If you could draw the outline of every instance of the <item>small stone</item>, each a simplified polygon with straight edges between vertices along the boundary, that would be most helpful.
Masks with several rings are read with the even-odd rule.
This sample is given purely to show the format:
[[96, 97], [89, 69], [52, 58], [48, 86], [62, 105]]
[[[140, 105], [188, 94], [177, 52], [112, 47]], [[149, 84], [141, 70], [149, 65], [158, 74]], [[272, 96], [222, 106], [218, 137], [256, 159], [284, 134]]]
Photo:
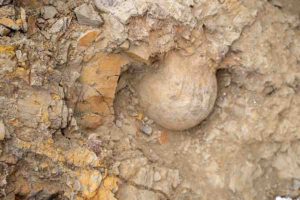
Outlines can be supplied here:
[[0, 21], [0, 25], [2, 25], [13, 30], [19, 30], [20, 28], [20, 27], [14, 20], [7, 18], [1, 18]]
[[151, 119], [150, 118], [147, 122], [147, 124], [151, 125], [152, 124], [155, 122]]
[[121, 120], [116, 120], [116, 126], [119, 128], [121, 128], [123, 124]]
[[65, 18], [62, 18], [55, 22], [52, 26], [49, 31], [51, 33], [57, 33], [63, 31], [65, 31], [69, 25], [71, 20], [71, 19], [67, 17], [63, 17]]
[[0, 0], [0, 6], [7, 5], [7, 4], [11, 3], [11, 0]]
[[6, 129], [4, 124], [2, 120], [0, 120], [0, 141], [4, 140], [6, 133]]
[[82, 47], [87, 47], [91, 46], [92, 43], [96, 40], [100, 33], [100, 31], [98, 30], [90, 30], [86, 32], [79, 38], [78, 43], [78, 45]]
[[138, 98], [132, 98], [132, 104], [134, 105], [138, 105], [139, 103], [139, 102]]
[[293, 179], [293, 189], [295, 190], [299, 190], [300, 188], [300, 180], [295, 179], [294, 181]]
[[153, 176], [154, 181], [156, 181], [156, 182], [161, 180], [161, 176], [159, 172], [156, 171], [154, 174], [154, 178]]
[[16, 53], [17, 61], [18, 59], [19, 63], [22, 58], [22, 54], [21, 50], [17, 50]]
[[51, 6], [44, 6], [42, 10], [42, 17], [45, 19], [50, 19], [54, 18], [57, 14], [58, 12], [55, 7]]
[[22, 8], [20, 9], [21, 15], [21, 25], [24, 32], [27, 32], [28, 28], [28, 26], [26, 18], [26, 12], [24, 8]]
[[130, 46], [130, 42], [127, 40], [121, 44], [120, 47], [120, 48], [124, 50], [128, 50]]
[[91, 113], [87, 114], [86, 114], [81, 118], [80, 123], [80, 125], [87, 129], [95, 129], [102, 125], [103, 123], [103, 117], [102, 117], [99, 115]]
[[130, 110], [129, 109], [128, 114], [132, 117], [137, 117], [138, 115], [138, 113], [136, 111]]
[[151, 54], [149, 47], [145, 45], [141, 45], [139, 46], [135, 46], [129, 47], [131, 48], [127, 51], [126, 52], [130, 57], [140, 62], [144, 62], [143, 63], [149, 64], [149, 61]]
[[94, 9], [92, 5], [84, 4], [80, 5], [82, 6], [77, 7], [74, 11], [78, 20], [79, 24], [93, 26], [98, 27], [103, 24], [103, 20], [102, 19], [99, 15]]
[[6, 36], [10, 33], [10, 29], [2, 25], [0, 25], [0, 36]]
[[101, 9], [104, 5], [104, 7], [112, 7], [116, 5], [117, 1], [115, 0], [95, 0], [95, 6], [96, 4], [97, 8]]
[[152, 128], [148, 125], [143, 125], [141, 130], [142, 130], [143, 133], [150, 136], [152, 133]]
[[30, 36], [36, 33], [37, 32], [36, 21], [36, 17], [34, 16], [29, 16], [28, 19], [28, 29], [27, 33], [29, 37]]

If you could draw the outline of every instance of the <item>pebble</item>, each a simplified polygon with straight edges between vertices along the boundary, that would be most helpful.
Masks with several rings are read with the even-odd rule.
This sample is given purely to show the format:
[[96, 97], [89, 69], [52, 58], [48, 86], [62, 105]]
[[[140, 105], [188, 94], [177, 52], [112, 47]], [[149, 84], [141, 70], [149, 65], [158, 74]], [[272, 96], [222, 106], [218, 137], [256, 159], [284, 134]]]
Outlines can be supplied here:
[[6, 36], [10, 33], [10, 29], [9, 29], [2, 25], [0, 25], [0, 36]]
[[300, 188], [300, 180], [295, 179], [294, 181], [293, 179], [293, 189], [295, 190], [299, 190]]
[[7, 4], [11, 3], [11, 0], [0, 0], [0, 6], [7, 5]]
[[156, 171], [154, 174], [154, 178], [153, 176], [154, 181], [160, 181], [161, 180], [161, 176], [159, 172]]
[[27, 20], [26, 13], [26, 12], [24, 8], [22, 8], [20, 9], [21, 15], [21, 22], [23, 31], [27, 32], [28, 28]]
[[143, 125], [141, 129], [143, 133], [150, 136], [151, 135], [153, 130], [152, 129], [149, 125]]
[[82, 6], [77, 7], [74, 11], [76, 15], [77, 19], [79, 23], [79, 24], [93, 26], [98, 27], [102, 25], [103, 23], [103, 21], [99, 14], [95, 11], [92, 5], [84, 4], [80, 5]]
[[57, 33], [63, 31], [65, 31], [69, 25], [71, 21], [71, 19], [67, 17], [63, 17], [65, 18], [62, 18], [55, 22], [52, 26], [49, 31], [51, 33]]
[[135, 111], [129, 110], [128, 112], [129, 116], [133, 117], [137, 117], [138, 115], [139, 114]]
[[117, 0], [95, 0], [95, 3], [98, 8], [100, 8], [104, 6], [107, 7], [107, 6], [110, 7], [115, 6], [115, 5], [117, 2]]
[[[78, 45], [82, 47], [87, 47], [91, 46], [94, 41], [96, 41], [97, 37], [100, 35], [100, 31], [98, 30], [90, 30], [86, 32], [78, 39]], [[94, 51], [93, 54], [94, 56]]]
[[42, 10], [42, 15], [44, 19], [49, 19], [54, 18], [57, 14], [58, 12], [55, 7], [51, 6], [44, 6]]
[[4, 124], [2, 120], [0, 120], [0, 141], [4, 140], [6, 132], [6, 129]]
[[123, 124], [122, 121], [118, 120], [116, 120], [116, 126], [119, 128], [121, 128]]

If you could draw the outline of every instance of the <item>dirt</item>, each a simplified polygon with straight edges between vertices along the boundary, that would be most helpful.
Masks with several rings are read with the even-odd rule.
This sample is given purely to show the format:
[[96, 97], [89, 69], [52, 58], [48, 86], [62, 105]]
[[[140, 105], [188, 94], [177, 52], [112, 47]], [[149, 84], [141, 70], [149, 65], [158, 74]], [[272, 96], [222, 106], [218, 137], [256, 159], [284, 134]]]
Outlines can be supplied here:
[[[64, 1], [48, 0], [0, 1], [0, 199], [30, 199], [160, 200], [241, 199], [300, 199], [300, 150], [299, 146], [300, 116], [300, 5], [298, 0], [255, 0], [196, 1], [168, 0], [98, 0], [92, 1], [70, 0]], [[191, 108], [194, 102], [208, 98], [209, 92], [204, 88], [206, 77], [202, 69], [209, 69], [217, 78], [217, 98], [210, 103], [214, 108], [204, 107], [205, 116], [191, 128], [179, 131], [169, 130], [180, 124], [174, 120], [188, 121], [194, 116], [198, 117], [204, 114]], [[160, 95], [177, 93], [170, 80], [181, 81], [183, 91], [169, 99]], [[169, 68], [165, 68], [164, 62], [178, 52], [184, 59], [171, 59]], [[166, 73], [148, 81], [144, 77], [162, 72]], [[181, 94], [187, 95], [192, 102], [186, 104]], [[150, 116], [144, 102], [153, 107]], [[203, 93], [197, 96], [197, 89]], [[209, 82], [207, 88], [212, 87]]]

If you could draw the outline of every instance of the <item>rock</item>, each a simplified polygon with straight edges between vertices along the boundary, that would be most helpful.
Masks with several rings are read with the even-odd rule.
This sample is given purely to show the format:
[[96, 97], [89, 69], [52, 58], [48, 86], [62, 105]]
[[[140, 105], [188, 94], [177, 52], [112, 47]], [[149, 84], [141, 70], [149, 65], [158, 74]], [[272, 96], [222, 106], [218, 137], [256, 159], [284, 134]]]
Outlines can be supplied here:
[[99, 53], [94, 56], [94, 58], [83, 68], [80, 80], [84, 84], [92, 86], [104, 97], [113, 99], [115, 95], [115, 91], [117, 84], [118, 79], [118, 75], [120, 75], [121, 69], [122, 66], [128, 63], [127, 58], [121, 55], [117, 54], [111, 54]]
[[86, 114], [81, 117], [80, 124], [82, 126], [85, 128], [90, 129], [95, 129], [101, 125], [103, 124], [103, 117], [102, 117], [99, 115], [91, 113], [87, 114]]
[[10, 33], [10, 29], [2, 25], [0, 25], [0, 36], [6, 36]]
[[79, 170], [77, 174], [79, 182], [80, 182], [82, 195], [88, 199], [92, 198], [96, 194], [99, 187], [102, 181], [102, 177], [101, 173], [97, 170]]
[[13, 5], [8, 5], [4, 6], [0, 6], [0, 18], [5, 18], [3, 17], [14, 19], [14, 18], [16, 15], [16, 11]]
[[97, 8], [101, 9], [103, 6], [108, 7], [114, 7], [118, 1], [116, 0], [95, 0], [95, 5], [96, 3]]
[[28, 29], [27, 33], [29, 37], [37, 32], [36, 19], [36, 17], [34, 16], [29, 16], [28, 19]]
[[20, 27], [14, 20], [7, 18], [1, 18], [0, 21], [0, 25], [2, 25], [13, 30], [14, 30], [18, 31], [20, 28]]
[[98, 30], [90, 30], [86, 32], [79, 38], [78, 42], [78, 46], [83, 47], [89, 47], [97, 38], [100, 34], [100, 31]]
[[275, 200], [292, 200], [292, 198], [290, 197], [286, 197], [276, 196]]
[[25, 62], [27, 59], [27, 54], [26, 53], [22, 53], [22, 51], [20, 50], [16, 50], [15, 54], [16, 52], [16, 57], [19, 63]]
[[84, 4], [80, 5], [82, 6], [77, 7], [74, 11], [76, 15], [77, 19], [79, 23], [80, 24], [92, 26], [98, 27], [102, 25], [103, 24], [103, 20], [102, 19], [99, 15], [94, 9], [92, 5]]
[[141, 189], [137, 189], [136, 187], [129, 185], [123, 185], [125, 186], [121, 187], [118, 193], [117, 199], [128, 200], [157, 200], [164, 199], [161, 194], [153, 192], [153, 191]]
[[149, 136], [152, 134], [152, 128], [148, 125], [143, 125], [141, 129], [143, 133]]
[[116, 120], [116, 122], [115, 122], [117, 127], [121, 128], [123, 124], [121, 120]]
[[130, 46], [130, 42], [127, 40], [121, 44], [120, 47], [122, 50], [128, 50]]
[[27, 32], [28, 28], [28, 26], [26, 18], [26, 13], [25, 9], [21, 7], [20, 9], [21, 15], [21, 25], [24, 32]]
[[7, 5], [7, 4], [11, 3], [11, 0], [0, 0], [0, 6]]
[[44, 19], [50, 19], [54, 18], [57, 14], [58, 12], [55, 7], [51, 6], [44, 6], [42, 9], [42, 15]]
[[156, 181], [160, 181], [161, 180], [161, 176], [159, 172], [155, 171], [157, 172], [154, 172], [154, 175], [153, 180]]
[[149, 59], [151, 55], [151, 52], [148, 46], [146, 45], [138, 45], [140, 46], [135, 46], [129, 47], [131, 48], [127, 51], [126, 52], [128, 55], [129, 56], [135, 60], [148, 64], [149, 64]]
[[54, 33], [63, 32], [67, 29], [71, 21], [72, 20], [68, 17], [63, 17], [65, 18], [62, 18], [56, 21], [52, 26], [49, 31], [50, 33]]
[[101, 184], [100, 188], [97, 193], [93, 198], [93, 200], [101, 199], [106, 200], [117, 200], [113, 192], [117, 190], [118, 190], [118, 185], [119, 179], [113, 176], [108, 176], [101, 182], [104, 184]]
[[293, 189], [295, 190], [299, 190], [300, 188], [300, 181], [296, 179], [294, 180], [293, 181]]
[[82, 71], [80, 79], [81, 84], [84, 86], [83, 91], [83, 101], [79, 101], [77, 108], [77, 112], [84, 113], [91, 113], [98, 114], [106, 118], [105, 123], [106, 121], [113, 122], [114, 113], [113, 104], [114, 99], [119, 76], [121, 72], [121, 67], [125, 65], [129, 62], [127, 58], [119, 54], [115, 54], [97, 53], [85, 66], [84, 64]]
[[6, 133], [6, 129], [3, 121], [1, 119], [0, 121], [0, 141], [4, 140], [5, 138]]

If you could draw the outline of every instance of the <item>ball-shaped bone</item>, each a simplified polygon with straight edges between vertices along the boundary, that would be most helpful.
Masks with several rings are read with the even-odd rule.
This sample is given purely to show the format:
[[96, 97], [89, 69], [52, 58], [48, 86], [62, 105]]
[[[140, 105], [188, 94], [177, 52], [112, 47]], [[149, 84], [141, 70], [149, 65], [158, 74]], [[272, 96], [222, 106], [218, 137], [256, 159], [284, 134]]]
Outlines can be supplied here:
[[162, 62], [158, 71], [146, 74], [140, 82], [137, 89], [140, 101], [140, 104], [148, 117], [152, 118], [156, 123], [170, 130], [183, 130], [191, 128], [197, 125], [207, 117], [213, 109], [217, 94], [217, 84], [215, 72], [213, 69], [203, 64], [200, 57], [195, 56], [185, 57], [176, 52], [172, 52], [167, 55]]

